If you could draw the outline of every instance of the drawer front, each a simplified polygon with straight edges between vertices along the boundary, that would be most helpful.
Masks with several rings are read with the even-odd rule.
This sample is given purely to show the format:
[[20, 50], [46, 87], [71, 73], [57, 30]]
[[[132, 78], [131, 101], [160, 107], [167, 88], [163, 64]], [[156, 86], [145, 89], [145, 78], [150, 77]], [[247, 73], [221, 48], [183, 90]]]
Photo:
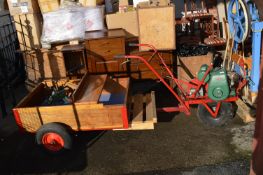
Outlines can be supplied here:
[[124, 65], [120, 64], [124, 61], [124, 59], [118, 60], [113, 59], [114, 56], [120, 54], [125, 54], [125, 45], [124, 38], [110, 38], [112, 39], [107, 39], [93, 40], [87, 41], [86, 46], [88, 53], [88, 58], [87, 56], [88, 62], [88, 68], [90, 73], [98, 73], [125, 72], [126, 70], [126, 65]]
[[123, 38], [115, 38], [113, 39], [106, 39], [94, 40], [88, 41], [86, 47], [88, 51], [88, 54], [93, 55], [101, 56], [102, 57], [112, 58], [114, 55], [119, 54], [124, 54], [125, 52], [125, 43]]
[[[152, 55], [152, 53], [150, 52], [141, 52], [143, 53], [138, 53], [135, 55], [141, 56], [147, 60], [153, 68], [157, 70], [162, 70], [163, 68], [161, 67], [163, 67], [159, 58], [158, 57], [158, 56], [151, 57]], [[142, 62], [138, 60], [132, 59], [130, 65], [130, 69], [132, 73], [134, 72], [147, 71], [147, 72], [150, 71], [150, 72], [148, 74], [152, 74], [150, 73], [151, 72], [147, 66]], [[172, 69], [173, 67], [172, 65], [173, 63], [172, 57], [173, 59], [172, 53], [160, 53], [168, 67]], [[153, 72], [152, 75], [154, 76]]]

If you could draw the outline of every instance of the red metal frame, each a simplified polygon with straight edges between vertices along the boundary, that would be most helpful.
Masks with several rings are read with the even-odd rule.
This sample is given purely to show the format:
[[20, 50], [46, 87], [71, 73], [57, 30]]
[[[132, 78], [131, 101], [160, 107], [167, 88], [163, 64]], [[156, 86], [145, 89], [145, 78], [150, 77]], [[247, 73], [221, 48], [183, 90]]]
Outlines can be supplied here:
[[[213, 64], [210, 65], [201, 81], [199, 79], [195, 78], [189, 82], [177, 79], [173, 74], [173, 73], [166, 64], [164, 60], [160, 54], [154, 46], [147, 44], [131, 44], [131, 46], [143, 47], [147, 47], [153, 50], [153, 55], [157, 54], [162, 64], [177, 86], [180, 91], [180, 95], [179, 95], [175, 92], [173, 88], [171, 88], [160, 74], [148, 63], [146, 59], [140, 56], [130, 55], [126, 55], [121, 57], [123, 58], [130, 59], [138, 59], [144, 63], [157, 77], [167, 88], [178, 101], [180, 106], [176, 107], [165, 107], [160, 109], [156, 109], [159, 111], [172, 112], [183, 112], [187, 115], [190, 115], [190, 105], [198, 104], [202, 104], [215, 119], [217, 117], [222, 102], [233, 102], [237, 100], [238, 100], [238, 95], [241, 89], [247, 84], [247, 80], [244, 78], [240, 82], [236, 90], [236, 96], [232, 97], [230, 97], [222, 101], [218, 102], [215, 111], [214, 111], [209, 107], [208, 103], [215, 102], [209, 98], [207, 93], [200, 97], [196, 95], [200, 90], [203, 85], [207, 90], [208, 85], [205, 82], [205, 80], [208, 75], [213, 68]], [[182, 88], [181, 84], [184, 84], [188, 86], [187, 91], [186, 91]], [[193, 87], [195, 90], [194, 94], [190, 94], [190, 91]], [[115, 57], [119, 59], [120, 56]]]
[[24, 130], [21, 119], [19, 113], [17, 109], [13, 109], [13, 112], [15, 120], [19, 128], [20, 133], [21, 132], [24, 132]]

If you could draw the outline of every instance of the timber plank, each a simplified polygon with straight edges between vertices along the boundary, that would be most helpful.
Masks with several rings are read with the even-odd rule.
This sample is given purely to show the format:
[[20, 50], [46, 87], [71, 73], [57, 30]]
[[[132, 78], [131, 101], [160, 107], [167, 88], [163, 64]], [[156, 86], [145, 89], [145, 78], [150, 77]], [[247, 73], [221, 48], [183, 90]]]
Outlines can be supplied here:
[[152, 106], [153, 100], [152, 102], [151, 94], [146, 94], [145, 96], [146, 110], [146, 121], [144, 122], [153, 122], [153, 118], [154, 116], [153, 111], [154, 113], [153, 108], [153, 104]]
[[251, 111], [251, 107], [250, 109], [240, 98], [237, 102], [236, 100], [236, 103], [238, 107], [237, 111], [237, 115], [242, 119], [244, 123], [247, 123], [255, 121], [256, 112]]
[[82, 87], [79, 87], [79, 93], [76, 92], [76, 96], [74, 97], [77, 99], [74, 99], [76, 103], [80, 103], [91, 104], [98, 103], [100, 96], [102, 92], [107, 79], [107, 75], [91, 75], [93, 76], [89, 76], [85, 79], [82, 79], [86, 81], [81, 82], [81, 84], [83, 83]]
[[133, 117], [132, 124], [138, 123], [142, 123], [143, 119], [143, 96], [142, 94], [138, 94], [134, 96], [134, 102], [133, 113]]

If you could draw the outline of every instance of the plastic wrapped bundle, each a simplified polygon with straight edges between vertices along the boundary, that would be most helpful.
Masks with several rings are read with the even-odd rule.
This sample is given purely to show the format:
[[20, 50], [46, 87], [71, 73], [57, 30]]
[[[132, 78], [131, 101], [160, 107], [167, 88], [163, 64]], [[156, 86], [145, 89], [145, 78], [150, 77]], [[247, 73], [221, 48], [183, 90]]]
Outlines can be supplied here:
[[43, 30], [41, 41], [43, 46], [47, 45], [51, 43], [67, 41], [79, 39], [78, 40], [84, 39], [85, 33], [85, 24], [83, 12], [83, 8], [73, 8], [71, 9], [61, 9], [57, 11], [52, 12], [43, 14], [44, 21]]
[[103, 30], [105, 28], [104, 21], [104, 6], [96, 6], [98, 7], [93, 7], [85, 8], [84, 13], [85, 25], [86, 31]]

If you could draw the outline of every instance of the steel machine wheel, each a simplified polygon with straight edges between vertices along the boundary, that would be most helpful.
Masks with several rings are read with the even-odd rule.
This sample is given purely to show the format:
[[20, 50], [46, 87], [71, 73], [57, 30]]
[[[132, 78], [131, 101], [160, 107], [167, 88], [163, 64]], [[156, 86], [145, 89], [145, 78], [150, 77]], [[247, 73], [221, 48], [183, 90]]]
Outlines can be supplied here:
[[[213, 117], [210, 113], [206, 108], [206, 107], [200, 104], [198, 107], [197, 115], [200, 121], [206, 125], [212, 127], [223, 126], [233, 119], [234, 115], [234, 109], [232, 103], [222, 102], [217, 116], [215, 117]], [[208, 104], [208, 105], [214, 112], [217, 105], [217, 103], [212, 103]]]

